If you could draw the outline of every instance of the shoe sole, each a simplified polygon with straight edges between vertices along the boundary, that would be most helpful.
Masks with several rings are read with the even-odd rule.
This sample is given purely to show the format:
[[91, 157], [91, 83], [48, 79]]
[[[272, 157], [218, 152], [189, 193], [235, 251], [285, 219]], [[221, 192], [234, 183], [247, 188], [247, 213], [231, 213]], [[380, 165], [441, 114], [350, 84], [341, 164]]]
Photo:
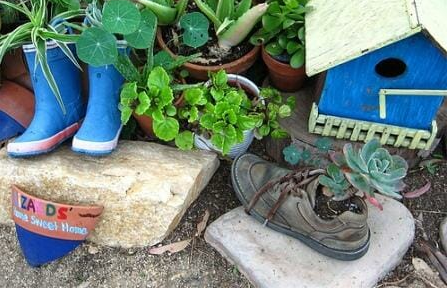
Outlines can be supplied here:
[[[368, 235], [367, 242], [363, 246], [356, 250], [340, 250], [328, 247], [320, 243], [313, 239], [302, 234], [282, 227], [271, 222], [267, 222], [266, 226], [278, 232], [285, 234], [301, 241], [308, 246], [318, 252], [324, 255], [338, 260], [347, 261], [351, 261], [356, 260], [360, 258], [365, 255], [369, 248], [370, 240], [370, 231], [368, 231]], [[235, 175], [235, 164], [239, 158], [237, 158], [234, 162], [232, 166], [231, 177], [232, 184], [235, 191], [237, 197], [242, 204], [245, 209], [248, 205], [248, 203], [243, 196], [238, 184], [234, 177]], [[252, 209], [249, 214], [262, 224], [265, 224], [266, 218], [262, 217], [259, 213]]]
[[72, 151], [77, 153], [84, 154], [92, 156], [105, 156], [110, 154], [116, 149], [118, 142], [119, 137], [122, 129], [122, 126], [121, 126], [113, 140], [105, 142], [99, 142], [82, 140], [74, 136], [72, 144]]
[[7, 152], [9, 156], [18, 158], [23, 157], [31, 157], [47, 153], [53, 150], [68, 139], [74, 135], [79, 128], [79, 122], [78, 122], [71, 125], [53, 136], [43, 140], [37, 141], [26, 142], [18, 143], [13, 142], [8, 144], [7, 148]]

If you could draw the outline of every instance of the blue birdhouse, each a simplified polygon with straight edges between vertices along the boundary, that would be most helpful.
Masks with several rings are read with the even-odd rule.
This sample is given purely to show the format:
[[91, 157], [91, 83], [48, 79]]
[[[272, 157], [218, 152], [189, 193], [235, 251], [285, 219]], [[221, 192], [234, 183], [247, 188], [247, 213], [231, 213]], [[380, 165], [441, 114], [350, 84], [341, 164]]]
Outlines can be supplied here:
[[314, 10], [306, 15], [306, 71], [309, 76], [321, 73], [321, 86], [309, 120], [309, 130], [314, 133], [357, 141], [367, 141], [374, 137], [379, 138], [383, 144], [420, 149], [429, 149], [437, 132], [436, 115], [447, 93], [447, 0], [396, 0], [382, 1], [360, 0], [353, 1], [347, 0], [330, 1], [324, 0], [312, 0], [308, 3]]

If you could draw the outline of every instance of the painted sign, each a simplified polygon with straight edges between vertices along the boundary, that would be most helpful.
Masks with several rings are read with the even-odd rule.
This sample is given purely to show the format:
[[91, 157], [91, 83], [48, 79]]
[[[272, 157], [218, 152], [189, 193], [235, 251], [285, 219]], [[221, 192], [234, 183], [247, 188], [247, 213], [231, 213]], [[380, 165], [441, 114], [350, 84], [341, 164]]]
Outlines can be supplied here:
[[103, 210], [103, 206], [78, 206], [56, 203], [44, 200], [30, 195], [24, 192], [16, 186], [12, 185], [12, 216], [15, 224], [29, 231], [43, 236], [66, 240], [85, 240], [86, 238], [94, 228]]

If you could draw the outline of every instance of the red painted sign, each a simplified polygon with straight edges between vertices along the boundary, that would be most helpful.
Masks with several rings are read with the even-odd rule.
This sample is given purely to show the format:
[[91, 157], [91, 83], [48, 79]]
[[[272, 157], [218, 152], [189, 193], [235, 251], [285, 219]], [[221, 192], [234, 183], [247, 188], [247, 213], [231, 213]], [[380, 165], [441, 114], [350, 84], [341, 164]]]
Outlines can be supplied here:
[[12, 189], [12, 216], [15, 223], [20, 226], [32, 232], [49, 237], [67, 240], [85, 240], [86, 238], [94, 228], [103, 210], [103, 206], [79, 206], [69, 205], [51, 202], [32, 196], [24, 192], [13, 184]]

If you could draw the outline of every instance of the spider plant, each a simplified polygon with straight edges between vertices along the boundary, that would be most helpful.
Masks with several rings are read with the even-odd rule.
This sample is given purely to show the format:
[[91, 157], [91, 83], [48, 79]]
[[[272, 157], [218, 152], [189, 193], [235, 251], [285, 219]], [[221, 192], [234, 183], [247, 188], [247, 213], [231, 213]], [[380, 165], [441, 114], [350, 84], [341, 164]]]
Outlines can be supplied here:
[[84, 15], [84, 10], [80, 9], [66, 11], [53, 16], [53, 13], [49, 13], [51, 4], [55, 4], [57, 0], [21, 0], [16, 3], [0, 0], [0, 5], [10, 8], [25, 16], [28, 21], [20, 25], [10, 32], [0, 36], [0, 62], [8, 50], [20, 47], [25, 44], [32, 43], [36, 48], [36, 68], [39, 64], [42, 69], [43, 73], [63, 112], [66, 113], [65, 107], [58, 87], [47, 61], [47, 56], [46, 47], [47, 41], [53, 40], [69, 59], [80, 69], [81, 68], [72, 52], [67, 45], [77, 41], [78, 35], [68, 34], [66, 29], [61, 22], [64, 20], [68, 20]]

